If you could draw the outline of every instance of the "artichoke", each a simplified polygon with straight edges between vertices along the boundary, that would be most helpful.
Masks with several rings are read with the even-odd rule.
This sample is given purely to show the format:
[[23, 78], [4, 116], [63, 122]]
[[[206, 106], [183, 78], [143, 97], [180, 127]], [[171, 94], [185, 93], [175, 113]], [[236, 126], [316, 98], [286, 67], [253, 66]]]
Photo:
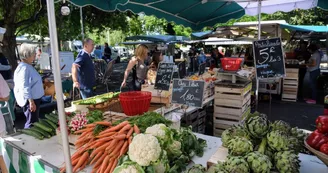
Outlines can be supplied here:
[[252, 137], [257, 138], [261, 138], [267, 134], [269, 130], [269, 121], [263, 116], [254, 116], [256, 117], [251, 117], [246, 123], [245, 125], [247, 130], [250, 134]]
[[234, 136], [245, 137], [249, 139], [249, 136], [247, 132], [243, 127], [244, 126], [238, 125], [233, 125], [233, 126], [228, 129], [227, 129], [223, 132], [221, 136], [222, 140], [222, 145], [225, 147], [227, 147], [229, 140], [233, 138]]
[[291, 136], [295, 137], [301, 141], [303, 142], [307, 136], [307, 135], [304, 131], [299, 129], [296, 127], [295, 127], [291, 129], [290, 132]]
[[281, 120], [276, 120], [278, 121], [273, 121], [275, 122], [270, 125], [271, 129], [271, 131], [273, 131], [277, 130], [282, 131], [286, 133], [289, 133], [291, 129], [290, 125], [286, 122]]
[[290, 147], [290, 146], [289, 142], [288, 137], [284, 132], [278, 131], [271, 131], [271, 132], [267, 134], [267, 139], [269, 147], [275, 151], [285, 151], [289, 149]]
[[298, 155], [290, 151], [280, 151], [282, 152], [277, 152], [274, 157], [275, 164], [277, 169], [280, 173], [299, 173], [300, 164], [300, 160], [298, 159]]
[[230, 173], [249, 173], [250, 171], [249, 166], [247, 162], [243, 157], [239, 156], [229, 156], [224, 164], [225, 169]]
[[207, 173], [228, 173], [225, 169], [224, 164], [220, 162], [220, 163], [213, 165], [205, 172]]
[[205, 173], [206, 169], [206, 168], [199, 164], [197, 164], [188, 169], [185, 173]]
[[247, 139], [243, 137], [234, 137], [228, 142], [228, 146], [229, 152], [231, 155], [238, 156], [243, 156], [247, 154], [248, 153], [253, 151], [253, 144]]
[[271, 167], [272, 169], [272, 164], [269, 157], [256, 151], [257, 152], [252, 152], [247, 155], [246, 158], [247, 161], [250, 167], [250, 168], [253, 172], [254, 173], [270, 173]]

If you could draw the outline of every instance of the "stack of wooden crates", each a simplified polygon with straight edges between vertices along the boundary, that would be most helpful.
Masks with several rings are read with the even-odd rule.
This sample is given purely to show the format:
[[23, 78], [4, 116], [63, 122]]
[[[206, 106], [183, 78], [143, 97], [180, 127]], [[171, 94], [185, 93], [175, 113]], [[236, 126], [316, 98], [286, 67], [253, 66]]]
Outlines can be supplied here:
[[230, 127], [235, 124], [238, 124], [242, 119], [244, 117], [250, 112], [251, 96], [252, 83], [249, 81], [247, 82], [243, 82], [236, 84], [231, 83], [227, 84], [226, 82], [220, 82], [216, 83], [215, 90], [214, 110], [213, 119], [213, 132], [214, 136], [221, 136], [222, 132]]
[[286, 76], [283, 80], [283, 88], [282, 97], [282, 101], [286, 101], [295, 102], [297, 101], [298, 85], [299, 76], [298, 78], [299, 70], [300, 69], [294, 68], [286, 68]]

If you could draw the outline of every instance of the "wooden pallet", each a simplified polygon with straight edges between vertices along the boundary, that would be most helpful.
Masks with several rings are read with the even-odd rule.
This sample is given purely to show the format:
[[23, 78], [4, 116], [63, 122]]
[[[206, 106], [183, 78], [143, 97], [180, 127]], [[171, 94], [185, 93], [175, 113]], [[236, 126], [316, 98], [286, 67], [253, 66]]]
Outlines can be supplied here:
[[297, 100], [297, 92], [295, 93], [288, 93], [290, 94], [284, 93], [282, 95], [282, 101], [296, 102]]

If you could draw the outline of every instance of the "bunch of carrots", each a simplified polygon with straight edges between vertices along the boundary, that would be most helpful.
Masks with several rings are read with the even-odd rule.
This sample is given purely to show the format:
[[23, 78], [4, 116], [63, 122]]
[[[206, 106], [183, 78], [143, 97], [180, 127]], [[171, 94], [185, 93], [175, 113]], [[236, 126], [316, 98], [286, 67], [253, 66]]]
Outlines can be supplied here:
[[[73, 168], [73, 173], [83, 170], [88, 164], [93, 166], [92, 173], [112, 173], [116, 166], [120, 157], [126, 154], [128, 150], [128, 147], [132, 140], [133, 133], [139, 134], [140, 132], [139, 128], [135, 125], [131, 126], [128, 121], [124, 121], [119, 124], [113, 127], [110, 122], [101, 121], [86, 125], [84, 129], [74, 132], [77, 134], [81, 134], [75, 144], [77, 151], [71, 156], [71, 160]], [[105, 130], [104, 130], [97, 135], [94, 135], [94, 131], [97, 125], [106, 126]], [[61, 172], [65, 172], [65, 167], [61, 168]]]

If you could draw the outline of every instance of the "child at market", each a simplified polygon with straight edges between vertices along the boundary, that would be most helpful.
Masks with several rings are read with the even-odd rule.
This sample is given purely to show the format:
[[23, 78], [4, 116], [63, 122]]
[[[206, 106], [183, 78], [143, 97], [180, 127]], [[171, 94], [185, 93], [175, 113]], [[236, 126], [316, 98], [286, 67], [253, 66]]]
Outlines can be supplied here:
[[[8, 85], [0, 73], [0, 101], [8, 101], [10, 92], [9, 86]], [[0, 109], [0, 137], [4, 137], [6, 133], [6, 126], [4, 118]], [[8, 173], [4, 160], [2, 154], [2, 152], [0, 152], [0, 169], [2, 172], [3, 173]]]

